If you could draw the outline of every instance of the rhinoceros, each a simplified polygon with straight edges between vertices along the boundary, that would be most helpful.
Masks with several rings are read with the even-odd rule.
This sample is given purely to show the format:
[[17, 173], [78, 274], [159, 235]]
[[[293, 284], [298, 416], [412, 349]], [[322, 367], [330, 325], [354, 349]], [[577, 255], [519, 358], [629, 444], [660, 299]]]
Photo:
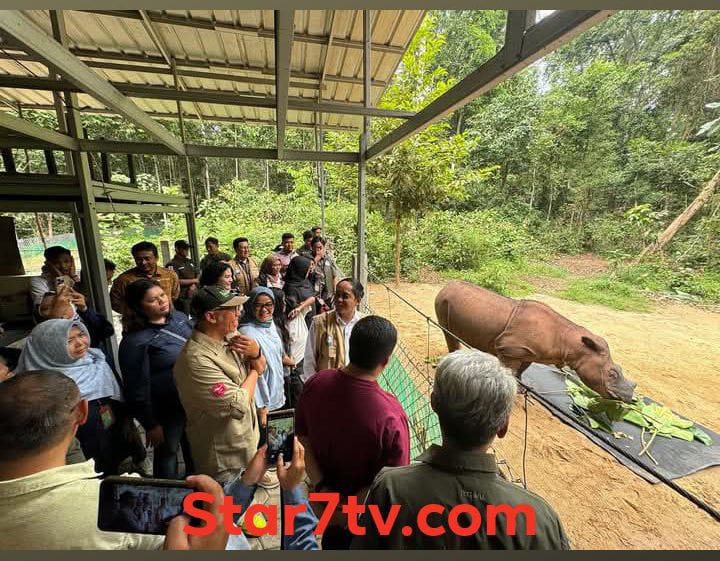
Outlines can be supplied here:
[[[631, 401], [636, 384], [625, 378], [621, 367], [612, 360], [607, 342], [601, 337], [574, 323], [543, 303], [531, 300], [514, 300], [464, 281], [453, 281], [440, 291], [435, 300], [435, 310], [440, 325], [472, 347], [495, 356], [518, 376], [533, 362], [554, 365], [560, 368], [566, 365], [573, 369], [584, 383], [604, 397]], [[460, 341], [445, 331], [446, 342], [450, 352], [460, 349]]]

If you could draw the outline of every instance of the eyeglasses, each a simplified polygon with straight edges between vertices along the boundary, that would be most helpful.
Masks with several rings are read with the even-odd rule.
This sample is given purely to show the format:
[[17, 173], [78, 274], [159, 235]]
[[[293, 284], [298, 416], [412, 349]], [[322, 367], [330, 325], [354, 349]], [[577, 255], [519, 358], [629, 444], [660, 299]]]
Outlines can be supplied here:
[[269, 302], [264, 304], [256, 303], [253, 307], [257, 310], [263, 309], [270, 310], [274, 309], [274, 304], [273, 302]]
[[242, 306], [237, 306], [233, 307], [219, 307], [209, 311], [218, 312], [231, 312], [242, 315], [243, 310]]

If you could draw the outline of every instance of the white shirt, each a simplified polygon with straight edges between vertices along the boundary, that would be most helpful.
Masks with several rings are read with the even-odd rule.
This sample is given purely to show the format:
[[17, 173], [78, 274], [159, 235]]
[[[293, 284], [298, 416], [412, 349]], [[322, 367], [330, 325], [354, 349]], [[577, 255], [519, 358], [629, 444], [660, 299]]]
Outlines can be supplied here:
[[30, 278], [31, 292], [31, 297], [34, 305], [36, 306], [40, 305], [46, 293], [55, 291], [55, 287], [51, 287], [50, 281], [43, 276], [39, 276]]
[[[310, 377], [316, 373], [315, 352], [315, 323], [313, 322], [310, 327], [308, 335], [305, 349], [302, 378], [303, 382], [307, 381]], [[350, 337], [355, 324], [363, 317], [356, 309], [352, 319], [347, 323], [343, 321], [339, 314], [335, 313], [339, 325], [343, 332], [345, 344], [345, 365], [349, 364], [349, 357]]]

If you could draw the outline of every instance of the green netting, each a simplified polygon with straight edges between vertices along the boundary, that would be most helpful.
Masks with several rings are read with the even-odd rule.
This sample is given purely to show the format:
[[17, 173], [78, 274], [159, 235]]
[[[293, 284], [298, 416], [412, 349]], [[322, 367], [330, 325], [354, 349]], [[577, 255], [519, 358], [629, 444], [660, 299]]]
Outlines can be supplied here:
[[440, 442], [441, 436], [438, 418], [431, 408], [425, 393], [420, 390], [411, 375], [414, 365], [405, 366], [396, 353], [379, 378], [380, 385], [387, 391], [393, 394], [400, 402], [408, 416], [410, 425], [411, 447], [411, 458], [415, 458], [431, 444]]

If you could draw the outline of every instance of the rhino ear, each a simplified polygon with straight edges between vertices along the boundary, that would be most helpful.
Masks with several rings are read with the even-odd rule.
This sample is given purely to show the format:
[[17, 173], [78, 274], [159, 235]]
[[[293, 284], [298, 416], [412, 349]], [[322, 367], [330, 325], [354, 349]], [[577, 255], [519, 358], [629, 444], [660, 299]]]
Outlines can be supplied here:
[[586, 336], [582, 336], [581, 339], [582, 343], [587, 347], [592, 350], [596, 352], [600, 352], [600, 348], [599, 347], [594, 340]]

